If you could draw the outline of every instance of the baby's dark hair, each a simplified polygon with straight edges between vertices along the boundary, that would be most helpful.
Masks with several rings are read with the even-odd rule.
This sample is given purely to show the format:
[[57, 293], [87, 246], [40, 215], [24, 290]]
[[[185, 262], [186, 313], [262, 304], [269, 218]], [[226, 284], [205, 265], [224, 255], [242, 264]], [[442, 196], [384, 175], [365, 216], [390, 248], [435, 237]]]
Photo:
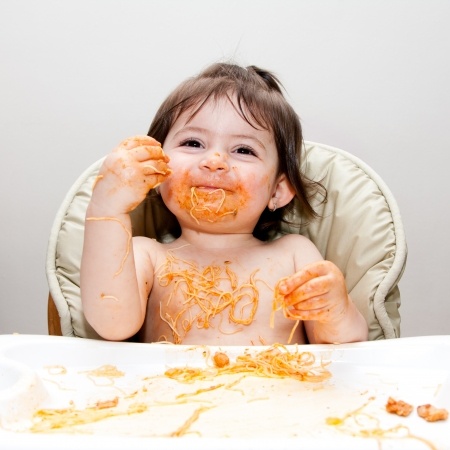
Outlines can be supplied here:
[[[228, 98], [242, 118], [255, 128], [260, 127], [273, 133], [278, 155], [278, 175], [284, 173], [294, 189], [297, 201], [295, 203], [301, 210], [297, 212], [305, 221], [317, 217], [310, 201], [318, 188], [323, 189], [321, 185], [308, 179], [301, 171], [303, 139], [299, 117], [283, 95], [281, 83], [274, 74], [254, 66], [243, 67], [228, 63], [215, 63], [196, 76], [188, 79], [181, 84], [167, 97], [158, 110], [147, 134], [163, 144], [171, 128], [180, 115], [189, 110], [195, 115], [209, 99], [217, 100], [223, 98]], [[253, 233], [258, 239], [267, 240], [274, 236], [280, 229], [282, 221], [286, 221], [289, 214], [293, 212], [294, 200], [287, 205], [272, 212], [267, 207], [263, 212]]]

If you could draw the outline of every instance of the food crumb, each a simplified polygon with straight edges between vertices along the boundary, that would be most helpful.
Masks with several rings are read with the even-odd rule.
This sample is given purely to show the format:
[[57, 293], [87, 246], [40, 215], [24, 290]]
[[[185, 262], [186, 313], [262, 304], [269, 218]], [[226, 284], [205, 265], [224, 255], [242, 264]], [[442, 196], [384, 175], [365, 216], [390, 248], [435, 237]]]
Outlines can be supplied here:
[[413, 410], [413, 406], [401, 400], [395, 400], [394, 398], [390, 397], [389, 397], [386, 405], [386, 409], [388, 413], [395, 414], [405, 417], [410, 415]]
[[213, 359], [214, 363], [217, 368], [222, 368], [228, 365], [229, 363], [229, 358], [225, 353], [221, 352], [216, 352], [213, 357]]
[[448, 411], [443, 408], [440, 409], [435, 407], [430, 404], [426, 404], [417, 407], [417, 412], [419, 416], [429, 422], [433, 422], [441, 420], [446, 420], [448, 417]]

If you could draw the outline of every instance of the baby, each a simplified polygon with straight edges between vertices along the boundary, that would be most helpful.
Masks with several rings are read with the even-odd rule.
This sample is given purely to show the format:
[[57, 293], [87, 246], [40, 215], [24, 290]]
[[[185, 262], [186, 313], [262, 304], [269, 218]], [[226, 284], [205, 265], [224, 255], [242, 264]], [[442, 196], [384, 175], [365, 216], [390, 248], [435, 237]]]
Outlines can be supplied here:
[[[368, 325], [349, 297], [342, 272], [331, 262], [325, 261], [311, 241], [298, 234], [280, 235], [280, 224], [295, 203], [305, 217], [314, 220], [315, 214], [309, 200], [322, 186], [307, 179], [300, 171], [302, 138], [299, 118], [283, 96], [278, 79], [273, 74], [253, 66], [245, 68], [232, 64], [213, 64], [196, 77], [187, 80], [172, 92], [157, 112], [147, 136], [138, 136], [127, 139], [107, 156], [100, 170], [87, 211], [81, 271], [81, 290], [84, 313], [92, 326], [106, 340], [123, 340], [136, 335], [143, 342], [169, 341], [179, 344], [236, 345], [268, 345], [276, 343], [328, 343], [362, 341], [368, 337]], [[130, 212], [145, 199], [150, 190], [158, 193], [179, 224], [181, 235], [171, 242], [162, 243], [146, 237], [132, 237]]]

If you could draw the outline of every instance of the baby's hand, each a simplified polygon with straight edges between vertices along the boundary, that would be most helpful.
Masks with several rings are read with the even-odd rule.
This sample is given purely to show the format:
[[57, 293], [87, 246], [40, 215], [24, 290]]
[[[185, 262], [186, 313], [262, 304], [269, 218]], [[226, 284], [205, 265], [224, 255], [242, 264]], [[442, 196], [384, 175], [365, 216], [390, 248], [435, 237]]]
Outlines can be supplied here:
[[131, 211], [144, 200], [149, 190], [157, 186], [169, 176], [171, 172], [167, 164], [170, 160], [164, 153], [159, 142], [148, 136], [134, 136], [124, 141], [111, 153], [107, 156], [99, 172], [94, 188], [91, 202], [108, 214], [127, 213]]
[[333, 322], [338, 321], [347, 312], [350, 302], [344, 278], [340, 270], [332, 263], [328, 261], [320, 261], [308, 265], [298, 272], [291, 276], [281, 280], [277, 286], [277, 302], [283, 304], [285, 316], [295, 320], [303, 320], [307, 321], [312, 320], [322, 322]]

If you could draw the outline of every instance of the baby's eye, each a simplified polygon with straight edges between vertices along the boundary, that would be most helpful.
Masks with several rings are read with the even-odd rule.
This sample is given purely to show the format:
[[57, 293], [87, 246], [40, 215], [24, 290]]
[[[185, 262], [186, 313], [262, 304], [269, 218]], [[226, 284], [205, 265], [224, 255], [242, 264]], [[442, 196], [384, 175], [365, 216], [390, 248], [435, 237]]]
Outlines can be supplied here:
[[246, 155], [251, 155], [256, 156], [256, 154], [251, 148], [245, 147], [240, 147], [234, 151], [237, 152], [235, 153]]
[[200, 142], [194, 139], [187, 139], [181, 143], [181, 146], [184, 146], [197, 148], [201, 147], [201, 146]]

